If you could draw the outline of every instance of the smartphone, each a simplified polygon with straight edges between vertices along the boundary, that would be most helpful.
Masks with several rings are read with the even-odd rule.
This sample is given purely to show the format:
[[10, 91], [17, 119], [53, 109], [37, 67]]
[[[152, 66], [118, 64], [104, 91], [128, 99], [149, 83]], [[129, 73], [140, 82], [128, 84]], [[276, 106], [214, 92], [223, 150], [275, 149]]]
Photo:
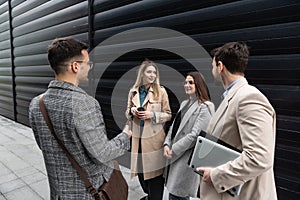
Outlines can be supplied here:
[[138, 107], [137, 110], [140, 111], [144, 111], [146, 110], [142, 107]]

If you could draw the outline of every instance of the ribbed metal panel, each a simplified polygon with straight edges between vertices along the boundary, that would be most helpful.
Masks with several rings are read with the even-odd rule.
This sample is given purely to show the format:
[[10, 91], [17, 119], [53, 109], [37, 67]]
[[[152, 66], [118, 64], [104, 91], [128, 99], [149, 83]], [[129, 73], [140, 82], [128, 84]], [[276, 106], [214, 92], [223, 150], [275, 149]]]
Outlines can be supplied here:
[[0, 3], [0, 98], [0, 114], [14, 120], [14, 108], [13, 101], [14, 103], [13, 86], [13, 76], [12, 72], [11, 51], [10, 35], [9, 10], [9, 5], [7, 1], [2, 0]]
[[[124, 80], [120, 78], [136, 66], [145, 58], [153, 59], [161, 66], [169, 66], [183, 75], [195, 68], [185, 58], [163, 49], [143, 48], [150, 44], [158, 44], [163, 40], [168, 40], [169, 47], [175, 48], [190, 49], [180, 39], [169, 35], [158, 34], [157, 38], [149, 40], [146, 34], [141, 34], [134, 38], [123, 37], [111, 45], [102, 45], [103, 41], [120, 32], [145, 27], [160, 27], [178, 31], [191, 37], [204, 47], [207, 52], [216, 47], [230, 41], [245, 41], [251, 48], [251, 55], [246, 73], [246, 78], [266, 95], [276, 110], [277, 116], [277, 138], [275, 164], [276, 181], [279, 199], [298, 199], [300, 193], [299, 188], [300, 178], [298, 170], [300, 163], [299, 157], [300, 139], [300, 15], [300, 3], [296, 0], [275, 1], [269, 0], [246, 0], [242, 1], [224, 0], [201, 1], [197, 0], [94, 0], [53, 1], [41, 0], [0, 0], [0, 114], [28, 125], [28, 104], [32, 98], [45, 90], [49, 82], [53, 78], [53, 74], [47, 62], [47, 46], [55, 37], [72, 36], [90, 43], [91, 47], [101, 46], [101, 51], [94, 57], [96, 64], [91, 75], [93, 80], [91, 85], [95, 87], [93, 81], [100, 79], [96, 86], [95, 96], [101, 104], [109, 138], [113, 137], [121, 131], [117, 121], [125, 121], [124, 116], [127, 98], [121, 95], [128, 93], [129, 87], [134, 82], [134, 78]], [[180, 99], [175, 98], [179, 91], [183, 91], [181, 81], [168, 76], [167, 90], [169, 95], [173, 113], [177, 111]], [[203, 74], [210, 74], [211, 66], [207, 61], [197, 57], [197, 52], [191, 52], [188, 58], [201, 67]], [[107, 63], [124, 48], [131, 45], [136, 45], [142, 47], [133, 51], [123, 53], [114, 59], [112, 63]], [[120, 92], [120, 99], [116, 102], [112, 101], [112, 96], [117, 83], [124, 86]], [[218, 92], [214, 86], [210, 85], [212, 95], [217, 96]], [[97, 77], [103, 66], [107, 66], [101, 77]], [[113, 115], [112, 107], [119, 112], [118, 116]], [[209, 83], [213, 82], [212, 76], [205, 77]], [[162, 70], [162, 74], [169, 74], [168, 70]], [[217, 105], [219, 100], [213, 99]], [[12, 34], [13, 40], [9, 39]]]
[[82, 40], [87, 41], [88, 20], [87, 19], [87, 1], [44, 1], [38, 0], [36, 1], [25, 1], [12, 8], [13, 22], [12, 20], [13, 31], [12, 33], [14, 38], [13, 42], [15, 59], [14, 58], [16, 80], [15, 78], [16, 88], [16, 116], [18, 121], [25, 124], [28, 124], [28, 107], [32, 97], [45, 91], [49, 82], [53, 79], [54, 75], [47, 62], [47, 46], [54, 38], [67, 36], [71, 35]]

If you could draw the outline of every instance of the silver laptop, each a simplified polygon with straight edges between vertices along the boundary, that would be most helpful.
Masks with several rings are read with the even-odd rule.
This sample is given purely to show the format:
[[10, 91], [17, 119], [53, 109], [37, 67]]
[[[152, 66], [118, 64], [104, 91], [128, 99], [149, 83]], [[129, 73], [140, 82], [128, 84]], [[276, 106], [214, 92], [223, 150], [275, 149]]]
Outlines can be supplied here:
[[[197, 172], [196, 169], [198, 167], [216, 167], [234, 159], [240, 156], [241, 154], [238, 150], [233, 147], [229, 147], [229, 145], [224, 143], [224, 142], [219, 140], [215, 137], [206, 135], [207, 136], [199, 136], [197, 140], [197, 142], [192, 155], [191, 155], [189, 163], [188, 163], [190, 167], [194, 169], [194, 171], [202, 176], [203, 175], [201, 172]], [[243, 184], [236, 186], [227, 191], [228, 193], [232, 195], [232, 196], [239, 195]]]

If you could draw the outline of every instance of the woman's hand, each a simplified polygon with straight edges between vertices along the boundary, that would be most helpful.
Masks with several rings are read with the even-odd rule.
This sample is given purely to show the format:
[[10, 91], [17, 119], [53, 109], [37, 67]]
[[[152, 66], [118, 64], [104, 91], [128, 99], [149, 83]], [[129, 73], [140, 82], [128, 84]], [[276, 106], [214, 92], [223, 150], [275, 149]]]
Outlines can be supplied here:
[[138, 117], [138, 112], [137, 107], [131, 107], [130, 109], [130, 113], [131, 112], [133, 116]]
[[169, 159], [173, 158], [172, 157], [172, 151], [167, 144], [165, 147], [164, 145], [164, 156]]
[[154, 117], [154, 113], [151, 111], [138, 111], [138, 108], [136, 107], [131, 107], [130, 110], [133, 116], [134, 116], [141, 120], [152, 119]]
[[150, 119], [153, 118], [154, 115], [152, 111], [137, 111], [137, 117], [142, 120]]

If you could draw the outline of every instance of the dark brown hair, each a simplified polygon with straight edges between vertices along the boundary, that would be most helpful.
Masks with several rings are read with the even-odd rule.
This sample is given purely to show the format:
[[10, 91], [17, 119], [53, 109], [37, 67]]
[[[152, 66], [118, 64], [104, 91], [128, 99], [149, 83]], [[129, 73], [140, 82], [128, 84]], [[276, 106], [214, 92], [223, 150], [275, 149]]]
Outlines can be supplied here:
[[203, 75], [199, 72], [198, 71], [188, 72], [187, 76], [189, 76], [193, 77], [195, 86], [196, 92], [195, 92], [198, 99], [198, 101], [203, 102], [207, 101], [211, 101], [211, 100], [208, 88]]
[[55, 72], [57, 74], [63, 73], [67, 70], [68, 62], [76, 58], [81, 59], [83, 55], [82, 54], [81, 50], [86, 50], [88, 49], [88, 45], [80, 41], [70, 37], [65, 37], [67, 38], [60, 38], [54, 39], [52, 43], [48, 46], [48, 60], [51, 67]]
[[215, 62], [217, 63], [220, 61], [224, 64], [227, 70], [233, 74], [238, 73], [244, 73], [245, 70], [248, 63], [249, 52], [248, 47], [245, 43], [233, 42], [229, 42], [231, 43], [227, 43], [222, 46], [212, 50], [211, 53], [212, 57], [215, 58]]

